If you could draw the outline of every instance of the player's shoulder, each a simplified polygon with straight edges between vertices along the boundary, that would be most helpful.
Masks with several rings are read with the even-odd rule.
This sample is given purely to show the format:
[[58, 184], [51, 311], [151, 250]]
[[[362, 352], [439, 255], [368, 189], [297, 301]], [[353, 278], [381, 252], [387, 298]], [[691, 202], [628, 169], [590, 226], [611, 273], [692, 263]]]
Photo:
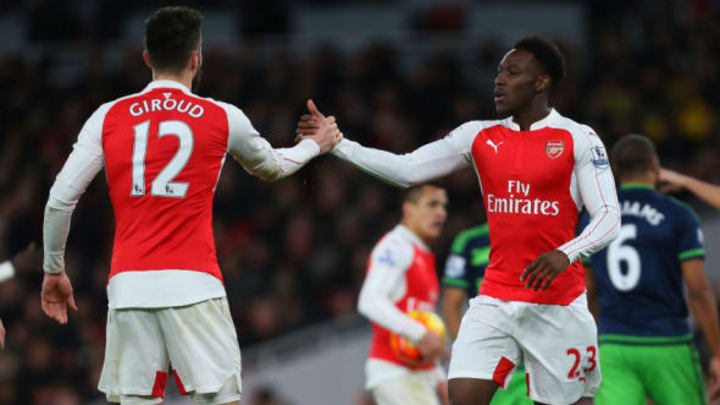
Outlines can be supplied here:
[[474, 242], [480, 242], [485, 243], [489, 242], [489, 227], [487, 223], [485, 223], [474, 227], [463, 230], [454, 239], [451, 250], [455, 253], [460, 253], [464, 251], [468, 245]]
[[556, 128], [565, 130], [571, 134], [573, 138], [582, 140], [586, 142], [595, 138], [600, 141], [598, 134], [593, 128], [586, 124], [581, 123], [574, 120], [561, 114], [555, 110], [552, 111], [553, 116], [550, 125]]
[[414, 255], [414, 249], [413, 242], [406, 237], [398, 228], [396, 228], [382, 236], [375, 246], [372, 253], [372, 257], [393, 257], [398, 261], [405, 262], [411, 260]]
[[695, 209], [691, 206], [685, 202], [674, 197], [665, 195], [658, 193], [667, 203], [674, 212], [672, 212], [684, 219], [699, 222], [700, 218]]
[[490, 128], [498, 126], [503, 125], [504, 120], [471, 120], [463, 123], [454, 129], [450, 134], [452, 136], [464, 137], [469, 138], [473, 138], [482, 132]]

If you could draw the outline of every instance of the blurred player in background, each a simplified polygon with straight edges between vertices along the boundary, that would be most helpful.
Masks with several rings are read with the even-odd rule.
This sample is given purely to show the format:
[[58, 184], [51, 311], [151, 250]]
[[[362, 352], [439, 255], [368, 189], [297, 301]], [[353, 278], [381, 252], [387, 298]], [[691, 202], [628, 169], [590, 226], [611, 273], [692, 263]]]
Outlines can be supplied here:
[[[613, 177], [602, 141], [591, 128], [562, 116], [550, 106], [550, 92], [565, 75], [564, 58], [556, 45], [540, 37], [530, 36], [519, 40], [500, 62], [493, 95], [500, 120], [466, 122], [444, 138], [423, 146], [411, 153], [401, 155], [366, 147], [345, 138], [334, 148], [333, 154], [394, 185], [406, 187], [446, 176], [459, 169], [472, 167], [478, 175], [489, 225], [491, 245], [490, 261], [477, 297], [472, 300], [464, 316], [453, 349], [449, 372], [449, 391], [453, 405], [488, 405], [498, 386], [506, 386], [514, 368], [523, 359], [525, 363], [528, 394], [536, 403], [557, 404], [589, 403], [601, 380], [597, 356], [597, 332], [595, 322], [587, 307], [583, 267], [580, 261], [612, 241], [619, 233], [620, 217]], [[303, 116], [298, 125], [299, 138], [314, 133], [320, 113], [310, 101], [307, 105], [314, 116]], [[590, 212], [591, 221], [579, 236], [574, 235], [582, 205]]]
[[[30, 271], [35, 270], [42, 264], [42, 252], [36, 248], [35, 242], [31, 242], [27, 247], [15, 255], [13, 258], [0, 263], [0, 282], [3, 282], [12, 278], [17, 274], [26, 273]], [[0, 321], [0, 350], [4, 349], [5, 343], [6, 331], [1, 319]]]
[[[407, 316], [412, 311], [435, 312], [439, 291], [434, 255], [428, 244], [439, 237], [446, 219], [448, 199], [444, 189], [430, 184], [411, 188], [407, 193], [402, 208], [402, 222], [381, 238], [369, 257], [367, 276], [360, 293], [358, 310], [373, 323], [373, 336], [368, 360], [366, 364], [366, 388], [371, 391], [377, 405], [438, 405], [443, 398], [442, 404], [447, 404], [447, 389], [444, 373], [436, 363], [446, 354], [444, 338], [429, 330], [421, 323]], [[421, 364], [411, 365], [404, 361], [391, 346], [391, 332], [414, 341], [422, 356]]]
[[77, 311], [70, 281], [65, 271], [64, 252], [72, 213], [82, 193], [104, 165], [116, 222], [113, 254], [107, 291], [109, 303], [105, 360], [98, 388], [113, 402], [128, 404], [154, 404], [162, 402], [170, 364], [181, 393], [190, 393], [197, 404], [240, 403], [240, 352], [217, 260], [212, 231], [212, 203], [215, 187], [228, 152], [251, 174], [270, 181], [292, 174], [317, 155], [329, 150], [340, 136], [331, 119], [323, 120], [317, 136], [288, 149], [274, 149], [256, 131], [241, 110], [234, 106], [194, 95], [190, 89], [201, 68], [201, 13], [187, 7], [168, 7], [157, 10], [146, 22], [144, 59], [153, 72], [153, 81], [141, 92], [101, 105], [86, 122], [70, 155], [52, 187], [45, 211], [44, 231], [45, 275], [41, 292], [43, 312], [63, 325], [67, 320], [67, 305]]
[[[456, 339], [460, 325], [462, 314], [468, 299], [476, 296], [481, 285], [485, 271], [489, 263], [490, 247], [489, 231], [488, 224], [484, 224], [465, 230], [458, 234], [453, 243], [446, 264], [442, 280], [443, 314], [449, 332], [453, 339]], [[492, 400], [491, 405], [529, 405], [533, 402], [527, 397], [527, 388], [525, 382], [525, 369], [522, 362], [517, 365], [508, 385], [503, 390], [497, 391]]]
[[720, 210], [720, 186], [714, 185], [695, 178], [690, 176], [684, 175], [668, 169], [660, 168], [659, 181], [667, 184], [662, 191], [676, 191], [686, 189], [707, 203]]
[[[628, 135], [617, 142], [612, 151], [613, 168], [620, 181], [619, 199], [622, 209], [622, 229], [618, 238], [603, 250], [592, 255], [592, 269], [587, 272], [589, 291], [597, 295], [599, 319], [600, 360], [604, 378], [595, 399], [597, 405], [645, 405], [648, 397], [657, 405], [683, 404], [692, 405], [706, 403], [700, 366], [687, 318], [689, 302], [711, 352], [709, 394], [715, 399], [720, 393], [720, 334], [715, 296], [705, 273], [703, 239], [697, 216], [690, 207], [654, 190], [659, 176], [659, 160], [651, 140], [639, 135]], [[685, 286], [688, 292], [687, 303], [684, 292]]]

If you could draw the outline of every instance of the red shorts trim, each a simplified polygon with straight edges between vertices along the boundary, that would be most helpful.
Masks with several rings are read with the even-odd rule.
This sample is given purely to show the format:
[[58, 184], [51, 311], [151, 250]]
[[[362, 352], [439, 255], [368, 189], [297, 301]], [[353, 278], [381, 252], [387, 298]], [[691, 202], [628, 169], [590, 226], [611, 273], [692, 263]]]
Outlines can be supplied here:
[[165, 394], [165, 390], [168, 378], [168, 373], [159, 371], [156, 374], [156, 376], [152, 391], [151, 396], [160, 398], [164, 398]]
[[510, 372], [514, 369], [515, 365], [512, 361], [503, 356], [498, 363], [493, 373], [493, 380], [499, 384], [504, 388], [506, 379]]

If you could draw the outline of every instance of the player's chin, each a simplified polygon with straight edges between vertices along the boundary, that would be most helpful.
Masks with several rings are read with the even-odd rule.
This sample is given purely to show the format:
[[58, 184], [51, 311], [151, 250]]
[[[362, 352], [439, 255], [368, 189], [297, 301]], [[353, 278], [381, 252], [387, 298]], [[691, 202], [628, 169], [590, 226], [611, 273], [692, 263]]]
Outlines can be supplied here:
[[427, 234], [429, 237], [434, 239], [437, 238], [441, 235], [443, 228], [443, 224], [442, 223], [438, 224], [431, 224], [427, 230]]
[[511, 115], [512, 108], [508, 105], [507, 101], [504, 97], [501, 101], [496, 99], [494, 103], [496, 112], [499, 117], [504, 117], [510, 115]]

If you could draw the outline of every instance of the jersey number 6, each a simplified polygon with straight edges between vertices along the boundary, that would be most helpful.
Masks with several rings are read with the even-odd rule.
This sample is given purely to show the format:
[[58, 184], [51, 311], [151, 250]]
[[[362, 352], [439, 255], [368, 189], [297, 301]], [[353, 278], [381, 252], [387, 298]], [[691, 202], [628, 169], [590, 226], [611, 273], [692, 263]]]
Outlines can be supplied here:
[[[152, 182], [151, 189], [151, 196], [182, 198], [186, 196], [189, 185], [188, 183], [172, 181], [183, 169], [189, 160], [193, 150], [193, 134], [191, 128], [184, 122], [178, 120], [160, 121], [158, 129], [158, 138], [168, 135], [173, 135], [179, 138], [179, 147], [173, 157]], [[142, 196], [146, 194], [145, 181], [145, 161], [149, 137], [150, 121], [146, 121], [134, 126], [134, 142], [132, 164], [132, 183], [131, 196]]]
[[[637, 236], [637, 228], [635, 224], [628, 224], [622, 226], [620, 234], [609, 246], [607, 250], [607, 266], [610, 279], [613, 285], [620, 291], [629, 291], [635, 288], [639, 282], [641, 271], [641, 262], [639, 253], [633, 246], [624, 244], [625, 242], [634, 240]], [[626, 271], [624, 274], [620, 266], [622, 262], [626, 262]]]

